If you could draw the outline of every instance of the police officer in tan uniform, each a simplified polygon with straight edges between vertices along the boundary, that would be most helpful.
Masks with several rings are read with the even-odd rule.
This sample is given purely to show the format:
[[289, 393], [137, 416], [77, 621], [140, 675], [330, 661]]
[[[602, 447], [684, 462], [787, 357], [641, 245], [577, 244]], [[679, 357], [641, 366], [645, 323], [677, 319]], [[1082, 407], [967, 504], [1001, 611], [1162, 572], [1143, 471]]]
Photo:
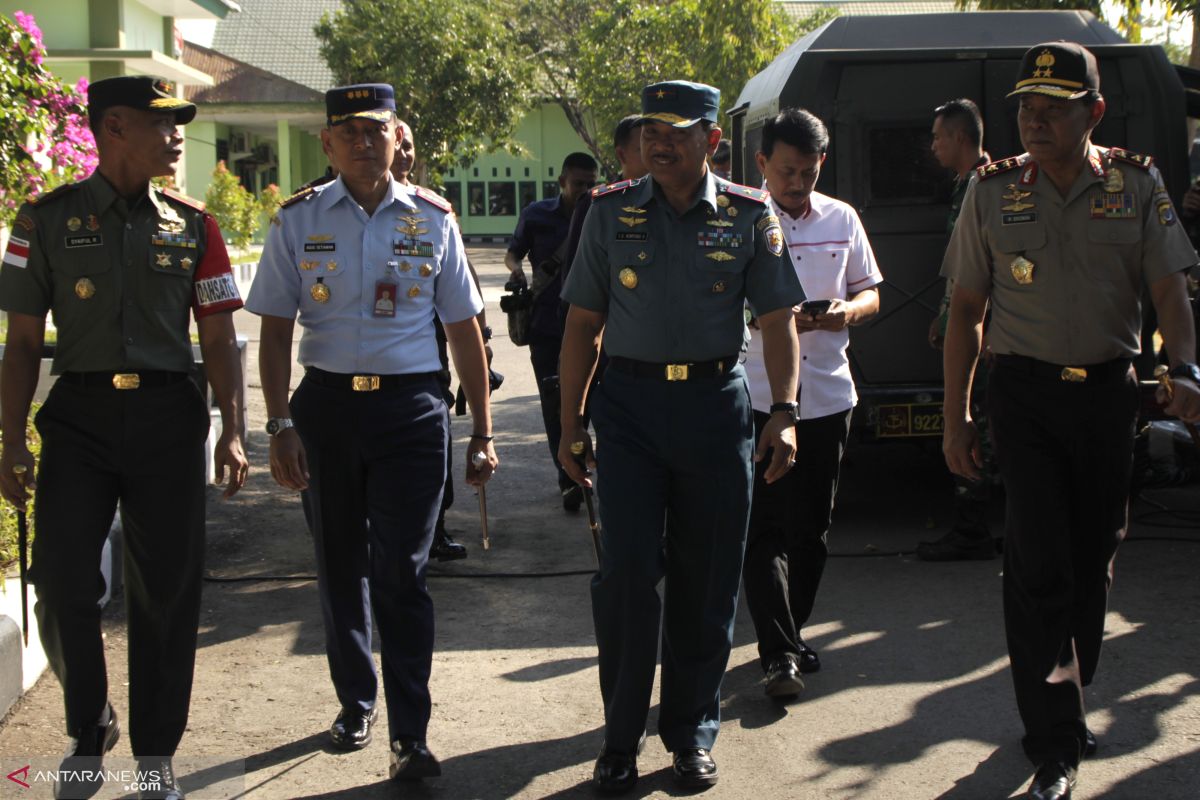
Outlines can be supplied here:
[[995, 356], [988, 393], [988, 407], [999, 467], [1008, 497], [1003, 580], [1006, 631], [1018, 707], [1025, 727], [1024, 748], [1037, 768], [1027, 796], [1041, 800], [1070, 798], [1080, 758], [1095, 751], [1095, 740], [1085, 725], [1082, 690], [1096, 674], [1114, 555], [1126, 529], [1134, 427], [1140, 398], [1130, 360], [1140, 351], [1141, 287], [1148, 287], [1171, 361], [1174, 390], [1165, 411], [1190, 422], [1200, 418], [1200, 370], [1187, 360], [1196, 352], [1184, 272], [1198, 262], [1150, 157], [1094, 145], [1089, 137], [1105, 112], [1094, 55], [1075, 43], [1040, 44], [1026, 52], [1013, 96], [1019, 98], [1018, 126], [1025, 154], [978, 168], [945, 258], [943, 274], [956, 280], [945, 347], [945, 457], [953, 473], [977, 480], [981, 461], [978, 440], [967, 401], [979, 348], [984, 312], [990, 302], [989, 344]]
[[35, 496], [37, 527], [32, 570], [40, 632], [48, 659], [63, 687], [70, 744], [55, 797], [90, 797], [101, 787], [100, 758], [118, 741], [118, 720], [109, 702], [98, 602], [105, 589], [99, 568], [102, 549], [119, 499], [125, 545], [125, 587], [129, 635], [129, 733], [145, 797], [182, 798], [169, 764], [187, 724], [201, 592], [205, 510], [205, 444], [209, 426], [208, 402], [189, 376], [194, 366], [187, 314], [195, 315], [207, 375], [221, 410], [223, 429], [214, 454], [218, 476], [229, 470], [226, 498], [241, 487], [248, 468], [241, 441], [241, 375], [231, 314], [241, 303], [218, 226], [197, 201], [150, 186], [150, 178], [175, 174], [182, 138], [177, 127], [195, 118], [196, 106], [174, 97], [170, 84], [149, 76], [99, 80], [88, 88], [88, 110], [100, 157], [96, 174], [28, 203], [19, 213], [0, 271], [0, 305], [10, 317], [0, 388], [4, 443], [0, 467], [0, 493], [23, 508], [33, 483], [34, 461], [24, 442], [25, 421], [37, 382], [47, 312], [52, 311], [58, 334], [52, 373], [59, 375], [35, 421], [43, 442]]

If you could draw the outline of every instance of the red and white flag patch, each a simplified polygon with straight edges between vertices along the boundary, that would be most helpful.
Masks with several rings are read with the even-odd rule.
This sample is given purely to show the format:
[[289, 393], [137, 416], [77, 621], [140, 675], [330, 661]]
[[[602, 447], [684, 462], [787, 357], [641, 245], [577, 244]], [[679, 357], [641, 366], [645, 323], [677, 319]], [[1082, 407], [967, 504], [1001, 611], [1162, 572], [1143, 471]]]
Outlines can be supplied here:
[[22, 269], [26, 268], [29, 251], [29, 241], [13, 236], [9, 240], [8, 247], [3, 259], [3, 263]]

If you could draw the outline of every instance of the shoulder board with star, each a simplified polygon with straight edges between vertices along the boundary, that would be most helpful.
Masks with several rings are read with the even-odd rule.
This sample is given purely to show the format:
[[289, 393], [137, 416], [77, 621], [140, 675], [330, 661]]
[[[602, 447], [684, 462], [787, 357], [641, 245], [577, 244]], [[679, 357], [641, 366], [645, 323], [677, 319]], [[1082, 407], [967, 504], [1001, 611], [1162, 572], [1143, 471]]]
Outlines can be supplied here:
[[[316, 186], [312, 185], [307, 185], [296, 192], [284, 200], [280, 204], [280, 209], [287, 208], [300, 202], [314, 195]], [[320, 186], [325, 184], [316, 184]]]
[[431, 190], [416, 184], [414, 187], [414, 195], [424, 200], [439, 209], [447, 213], [452, 212], [452, 206], [449, 201], [437, 194]]
[[623, 191], [633, 186], [638, 181], [634, 180], [623, 180], [596, 187], [591, 190], [592, 199], [594, 200], [607, 195]]
[[199, 212], [203, 212], [207, 205], [202, 201], [190, 197], [174, 190], [168, 188], [161, 191], [162, 195], [170, 199], [194, 210]]
[[83, 187], [83, 181], [71, 183], [60, 186], [53, 190], [28, 201], [31, 206], [41, 206], [54, 199], [63, 197], [77, 189]]
[[980, 181], [985, 180], [996, 175], [1022, 167], [1028, 159], [1027, 155], [1023, 155], [1011, 157], [998, 161], [994, 161], [976, 168], [976, 173]]
[[1153, 164], [1153, 159], [1151, 156], [1137, 153], [1120, 148], [1114, 147], [1108, 149], [1108, 154], [1110, 158], [1129, 163], [1148, 171]]
[[767, 204], [769, 197], [769, 192], [764, 190], [729, 182], [718, 185], [717, 190], [733, 196], [739, 197], [751, 200], [764, 205]]

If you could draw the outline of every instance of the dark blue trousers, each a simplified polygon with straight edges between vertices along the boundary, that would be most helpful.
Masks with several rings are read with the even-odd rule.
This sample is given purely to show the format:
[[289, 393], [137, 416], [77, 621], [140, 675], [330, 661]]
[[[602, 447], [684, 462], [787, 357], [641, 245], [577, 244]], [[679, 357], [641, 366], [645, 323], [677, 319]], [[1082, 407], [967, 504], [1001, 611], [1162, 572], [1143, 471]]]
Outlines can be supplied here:
[[433, 605], [425, 581], [427, 558], [443, 491], [448, 441], [448, 412], [435, 376], [431, 374], [401, 386], [370, 392], [355, 392], [303, 380], [291, 399], [291, 411], [306, 450], [310, 474], [309, 489], [303, 493], [304, 510], [313, 534], [330, 674], [342, 708], [369, 710], [375, 705], [377, 685], [371, 646], [371, 611], [379, 627], [383, 678], [391, 741], [404, 737], [424, 740], [431, 710], [428, 688], [434, 635]]
[[[608, 748], [632, 751], [644, 729], [651, 698], [662, 613], [662, 666], [659, 735], [669, 752], [695, 746], [711, 749], [720, 725], [720, 686], [730, 653], [752, 486], [752, 416], [744, 373], [740, 367], [717, 379], [670, 382], [637, 378], [608, 369], [590, 407], [597, 436], [598, 490], [603, 528], [601, 569], [592, 580], [592, 597]], [[656, 585], [665, 577], [664, 595], [661, 604]]]

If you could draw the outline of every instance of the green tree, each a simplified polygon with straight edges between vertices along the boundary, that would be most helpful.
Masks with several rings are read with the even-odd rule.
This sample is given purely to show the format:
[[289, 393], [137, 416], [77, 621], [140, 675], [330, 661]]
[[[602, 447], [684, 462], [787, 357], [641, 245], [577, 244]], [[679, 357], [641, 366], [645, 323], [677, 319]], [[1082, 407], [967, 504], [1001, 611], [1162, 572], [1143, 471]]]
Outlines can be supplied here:
[[206, 210], [215, 218], [226, 242], [235, 249], [243, 250], [249, 247], [260, 225], [260, 215], [263, 209], [253, 195], [242, 186], [238, 178], [228, 170], [224, 161], [219, 161], [213, 171], [211, 181], [205, 193]]
[[337, 14], [324, 17], [315, 29], [322, 54], [339, 83], [386, 82], [395, 87], [398, 115], [412, 126], [423, 160], [439, 172], [455, 165], [466, 166], [486, 152], [502, 149], [515, 153], [523, 152], [511, 137], [518, 122], [531, 107], [534, 69], [511, 29], [505, 26], [491, 5], [470, 0], [414, 0], [402, 4], [392, 0], [348, 0]]

